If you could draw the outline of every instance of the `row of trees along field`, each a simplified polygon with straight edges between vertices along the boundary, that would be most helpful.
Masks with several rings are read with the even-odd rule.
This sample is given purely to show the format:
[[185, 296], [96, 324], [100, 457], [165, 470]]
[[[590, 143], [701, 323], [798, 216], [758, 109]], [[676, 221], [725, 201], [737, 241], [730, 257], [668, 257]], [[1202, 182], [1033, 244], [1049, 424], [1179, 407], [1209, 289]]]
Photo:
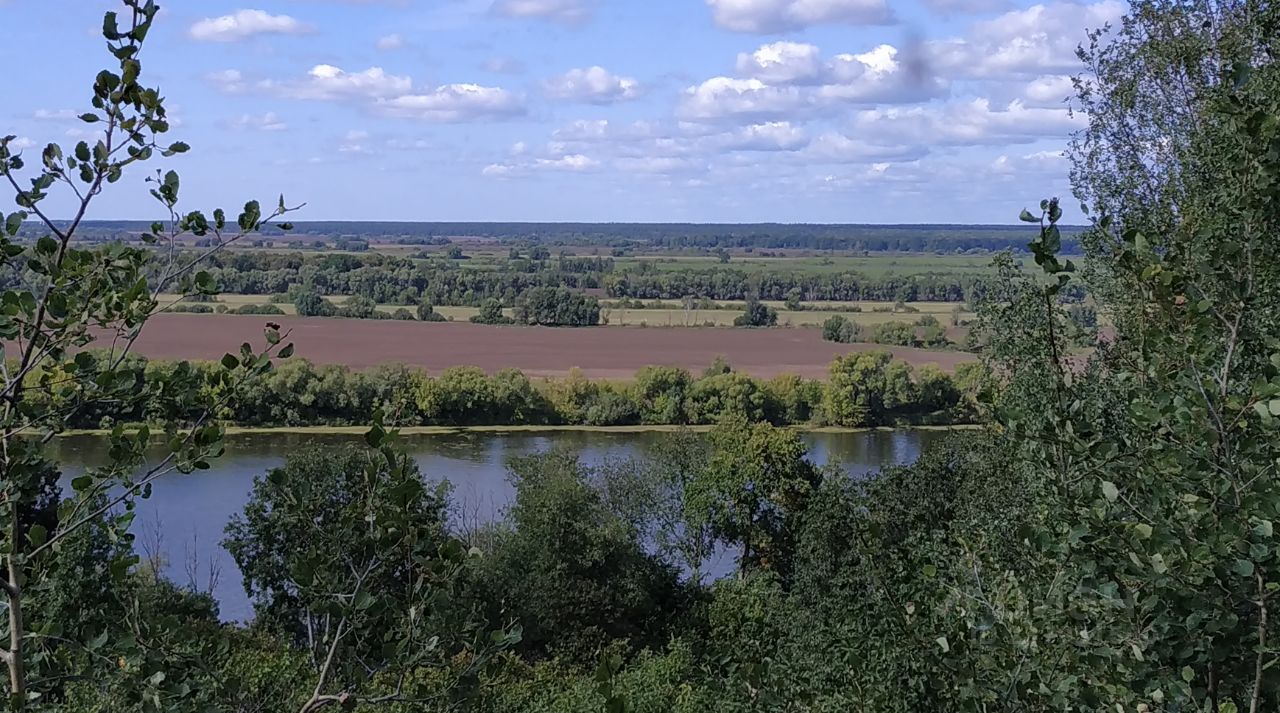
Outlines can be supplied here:
[[[782, 301], [794, 294], [808, 301], [976, 301], [991, 290], [990, 278], [966, 273], [871, 277], [854, 272], [818, 274], [798, 270], [758, 272], [725, 267], [667, 272], [597, 272], [559, 269], [553, 262], [545, 270], [525, 271], [501, 262], [492, 269], [472, 269], [440, 261], [423, 261], [373, 253], [360, 255], [253, 252], [222, 252], [208, 258], [207, 271], [221, 292], [257, 295], [280, 294], [303, 288], [324, 295], [360, 295], [380, 303], [414, 305], [425, 299], [436, 305], [476, 306], [491, 298], [512, 304], [528, 291], [543, 287], [562, 287], [578, 290], [599, 289], [612, 298], [742, 300], [750, 298]], [[1070, 286], [1062, 296], [1078, 301], [1084, 295], [1078, 286]]]
[[[223, 450], [217, 414], [247, 402], [268, 405], [260, 386], [294, 350], [276, 329], [210, 368], [179, 364], [141, 383], [127, 360], [128, 347], [157, 307], [156, 291], [212, 289], [212, 277], [183, 261], [157, 269], [173, 253], [116, 245], [86, 249], [73, 242], [78, 225], [45, 221], [46, 192], [77, 180], [79, 215], [132, 165], [188, 147], [159, 140], [169, 128], [160, 93], [141, 85], [140, 48], [159, 10], [151, 0], [126, 0], [102, 26], [114, 66], [95, 78], [90, 115], [104, 138], [66, 152], [50, 145], [32, 167], [0, 138], [0, 168], [24, 209], [1, 221], [0, 260], [24, 262], [42, 278], [7, 291], [0, 321], [10, 360], [3, 372], [0, 527], [6, 708], [18, 711], [388, 710], [395, 711], [1030, 711], [1259, 713], [1280, 708], [1275, 597], [1279, 589], [1280, 447], [1280, 241], [1280, 8], [1269, 2], [1131, 2], [1124, 22], [1084, 47], [1078, 104], [1088, 124], [1070, 148], [1075, 189], [1092, 224], [1082, 265], [1061, 257], [1063, 204], [1050, 198], [1026, 213], [1039, 277], [1006, 268], [980, 315], [994, 386], [984, 398], [992, 427], [958, 435], [914, 464], [858, 480], [810, 464], [797, 434], [765, 423], [726, 422], [710, 438], [674, 437], [653, 458], [592, 468], [555, 452], [512, 464], [516, 499], [504, 522], [463, 532], [446, 526], [447, 494], [429, 489], [376, 411], [362, 448], [298, 453], [260, 479], [226, 539], [258, 612], [246, 626], [219, 623], [211, 599], [168, 582], [139, 560], [129, 528], [135, 505], [170, 472], [202, 469]], [[114, 428], [108, 460], [61, 485], [47, 442], [82, 410], [127, 410], [143, 400], [163, 404], [152, 428]], [[162, 245], [186, 232], [233, 240], [288, 212], [249, 202], [237, 217], [178, 210], [179, 177], [162, 172], [155, 195], [172, 219], [150, 235]], [[1068, 358], [1062, 290], [1086, 283], [1116, 333], [1086, 358]], [[737, 574], [712, 582], [699, 575], [710, 552], [730, 552]], [[74, 350], [105, 329], [118, 346], [105, 359]], [[21, 245], [13, 237], [31, 215], [44, 221], [49, 235]], [[167, 457], [147, 456], [159, 436]]]
[[[954, 377], [929, 364], [917, 370], [883, 352], [857, 352], [833, 361], [827, 382], [786, 375], [765, 381], [734, 371], [721, 360], [696, 377], [681, 368], [656, 366], [643, 369], [628, 383], [588, 379], [575, 369], [565, 378], [530, 379], [518, 370], [504, 370], [490, 375], [475, 367], [455, 367], [434, 376], [410, 367], [391, 365], [360, 372], [339, 365], [316, 366], [304, 360], [290, 360], [254, 381], [252, 399], [227, 404], [214, 414], [222, 422], [245, 426], [346, 426], [366, 424], [370, 413], [382, 412], [386, 424], [403, 426], [640, 425], [711, 425], [727, 419], [788, 425], [868, 426], [971, 423], [976, 417], [976, 396], [988, 380], [980, 364], [961, 364]], [[205, 400], [174, 404], [162, 388], [177, 373], [190, 370], [192, 377], [205, 384], [224, 367], [222, 363], [150, 361], [133, 354], [120, 365], [121, 375], [147, 396], [124, 403], [86, 405], [67, 417], [68, 428], [109, 428], [118, 423], [161, 423], [174, 418], [195, 419]], [[33, 391], [28, 399], [46, 409], [66, 408], [59, 394]], [[80, 361], [93, 369], [106, 355], [94, 352]], [[38, 371], [28, 378], [33, 386], [50, 377]]]

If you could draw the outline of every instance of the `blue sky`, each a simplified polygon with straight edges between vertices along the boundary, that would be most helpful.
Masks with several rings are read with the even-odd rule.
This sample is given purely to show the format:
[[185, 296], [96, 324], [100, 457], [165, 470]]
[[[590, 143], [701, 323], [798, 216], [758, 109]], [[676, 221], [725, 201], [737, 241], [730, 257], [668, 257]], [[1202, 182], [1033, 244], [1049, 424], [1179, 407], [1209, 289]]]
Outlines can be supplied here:
[[[1075, 50], [1087, 29], [1116, 19], [1125, 11], [1119, 0], [1017, 4], [1015, 0], [224, 0], [175, 0], [164, 7], [144, 56], [144, 78], [163, 89], [177, 123], [172, 136], [192, 144], [193, 152], [170, 162], [182, 175], [185, 208], [237, 205], [249, 196], [270, 200], [278, 193], [309, 204], [298, 220], [524, 220], [757, 222], [1011, 222], [1021, 207], [1051, 193], [1066, 195], [1068, 165], [1060, 153], [1085, 118], [1066, 112]], [[34, 148], [52, 140], [72, 145], [89, 128], [67, 117], [87, 109], [88, 87], [107, 57], [98, 31], [102, 12], [119, 5], [109, 0], [0, 0], [0, 25], [13, 28], [0, 54], [6, 67], [40, 66], [39, 71], [8, 71], [2, 130]], [[152, 218], [155, 211], [138, 172], [108, 190], [93, 218]]]

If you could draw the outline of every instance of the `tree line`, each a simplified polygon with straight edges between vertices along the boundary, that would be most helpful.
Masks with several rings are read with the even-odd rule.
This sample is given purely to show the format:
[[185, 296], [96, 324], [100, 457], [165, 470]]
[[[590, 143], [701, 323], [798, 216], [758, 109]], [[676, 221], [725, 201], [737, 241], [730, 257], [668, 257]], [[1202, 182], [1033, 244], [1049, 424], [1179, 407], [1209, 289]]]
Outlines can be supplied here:
[[[414, 368], [391, 364], [360, 372], [341, 365], [317, 365], [301, 359], [284, 362], [246, 386], [255, 396], [223, 407], [215, 416], [229, 424], [259, 427], [349, 426], [365, 424], [370, 413], [384, 412], [387, 423], [401, 426], [648, 425], [712, 425], [728, 418], [781, 425], [858, 427], [887, 425], [968, 423], [976, 418], [975, 399], [987, 378], [978, 363], [961, 364], [953, 376], [930, 364], [917, 369], [882, 352], [855, 352], [832, 361], [828, 381], [786, 375], [766, 380], [735, 372], [721, 359], [698, 376], [678, 367], [644, 367], [630, 383], [588, 379], [576, 368], [567, 377], [534, 379], [513, 368], [489, 374], [475, 367], [453, 367], [435, 376]], [[132, 355], [121, 367], [140, 392], [155, 394], [129, 403], [85, 407], [68, 416], [66, 427], [86, 429], [110, 428], [120, 423], [160, 423], [167, 418], [194, 418], [199, 402], [187, 409], [170, 402], [160, 386], [188, 368], [194, 378], [205, 378], [222, 368], [221, 362], [180, 363]], [[62, 407], [56, 394], [31, 394], [33, 403], [50, 408]], [[81, 360], [91, 367], [104, 357], [88, 352]], [[34, 384], [50, 376], [38, 372], [30, 377]]]

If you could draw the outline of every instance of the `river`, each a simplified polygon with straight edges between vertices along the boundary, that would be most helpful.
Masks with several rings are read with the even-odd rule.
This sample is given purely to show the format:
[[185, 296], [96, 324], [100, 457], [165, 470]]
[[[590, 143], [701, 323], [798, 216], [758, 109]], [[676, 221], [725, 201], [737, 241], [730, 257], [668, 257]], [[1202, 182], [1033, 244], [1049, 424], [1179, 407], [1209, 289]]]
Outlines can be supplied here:
[[[242, 434], [227, 437], [225, 454], [208, 470], [189, 475], [172, 474], [157, 482], [149, 499], [140, 502], [133, 528], [139, 553], [162, 563], [167, 575], [176, 582], [213, 592], [224, 620], [242, 621], [252, 617], [252, 607], [233, 559], [220, 545], [226, 523], [245, 506], [254, 478], [283, 463], [288, 454], [306, 446], [362, 442], [360, 436], [300, 434]], [[506, 461], [511, 457], [541, 452], [556, 446], [574, 449], [588, 465], [609, 458], [641, 455], [666, 433], [551, 432], [547, 433], [459, 433], [404, 436], [399, 444], [415, 458], [426, 479], [449, 482], [453, 489], [451, 517], [475, 522], [499, 518], [515, 492], [507, 478]], [[947, 435], [939, 431], [907, 430], [846, 433], [806, 433], [810, 460], [820, 465], [837, 464], [854, 476], [864, 475], [886, 466], [913, 462], [927, 445]], [[65, 482], [84, 468], [105, 463], [107, 443], [102, 437], [72, 436], [54, 440], [52, 457], [63, 469]]]

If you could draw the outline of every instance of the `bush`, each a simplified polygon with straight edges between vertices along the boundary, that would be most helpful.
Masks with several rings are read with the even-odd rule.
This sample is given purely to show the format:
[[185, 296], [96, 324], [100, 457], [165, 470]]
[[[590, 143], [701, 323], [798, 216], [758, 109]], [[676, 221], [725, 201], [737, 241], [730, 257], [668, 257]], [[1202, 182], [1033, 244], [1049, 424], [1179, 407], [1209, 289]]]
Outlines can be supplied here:
[[734, 320], [734, 327], [772, 327], [776, 325], [778, 318], [777, 311], [755, 299], [747, 300], [744, 312]]
[[515, 321], [523, 324], [549, 326], [593, 326], [600, 323], [600, 307], [597, 300], [565, 288], [539, 287], [526, 291], [520, 298], [515, 309]]
[[368, 297], [358, 295], [350, 298], [338, 309], [337, 314], [342, 317], [350, 318], [363, 319], [371, 318], [378, 313], [376, 302]]
[[245, 304], [230, 310], [229, 314], [239, 315], [265, 315], [282, 316], [286, 313], [278, 306], [269, 304]]
[[162, 311], [173, 313], [187, 313], [210, 314], [214, 312], [214, 307], [207, 304], [188, 304], [178, 303], [167, 307]]
[[477, 324], [500, 325], [506, 325], [513, 324], [514, 320], [505, 316], [501, 302], [495, 299], [490, 299], [483, 303], [478, 314], [471, 317], [470, 321]]
[[417, 320], [425, 322], [443, 322], [447, 321], [445, 317], [435, 311], [432, 303], [428, 301], [424, 301], [417, 306]]
[[333, 304], [311, 289], [298, 292], [294, 299], [294, 305], [297, 314], [302, 317], [327, 317], [334, 316], [337, 311]]
[[863, 329], [861, 325], [840, 315], [834, 315], [823, 323], [823, 340], [841, 343], [850, 343], [862, 341], [864, 337]]

